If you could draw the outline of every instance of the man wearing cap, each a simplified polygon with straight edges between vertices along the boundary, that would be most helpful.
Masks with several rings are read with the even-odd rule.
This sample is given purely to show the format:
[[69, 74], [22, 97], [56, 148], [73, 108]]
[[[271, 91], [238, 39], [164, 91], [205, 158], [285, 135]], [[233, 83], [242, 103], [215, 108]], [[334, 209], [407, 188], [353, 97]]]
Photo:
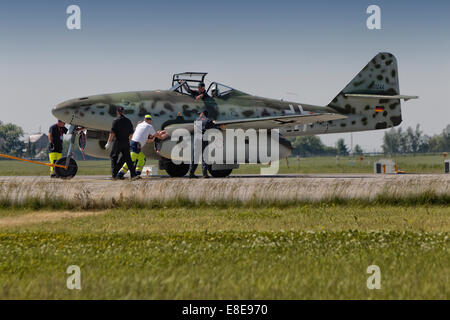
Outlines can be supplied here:
[[[117, 118], [113, 122], [111, 131], [107, 142], [104, 149], [109, 149], [113, 143], [112, 150], [110, 156], [111, 160], [112, 178], [117, 179], [119, 170], [121, 169], [124, 163], [126, 163], [130, 171], [131, 177], [133, 180], [140, 177], [136, 175], [135, 168], [130, 155], [130, 139], [134, 131], [133, 126], [130, 120], [124, 116], [124, 108], [120, 106], [117, 110]], [[114, 137], [115, 139], [113, 144]]]
[[[199, 116], [196, 120], [196, 124], [201, 124], [202, 139], [201, 144], [202, 148], [202, 170], [203, 178], [209, 178], [207, 170], [207, 164], [204, 160], [203, 155], [205, 149], [209, 142], [203, 140], [203, 134], [209, 129], [217, 127], [215, 123], [211, 120], [207, 118], [208, 114], [207, 110], [201, 111]], [[194, 145], [197, 141], [194, 140], [192, 144], [191, 160], [189, 168], [189, 178], [198, 178], [194, 175], [198, 165], [194, 160]]]
[[[153, 142], [155, 138], [161, 138], [160, 134], [156, 131], [152, 125], [152, 115], [146, 115], [143, 122], [140, 122], [136, 127], [136, 129], [132, 137], [130, 145], [130, 153], [132, 162], [136, 164], [136, 176], [141, 174], [146, 161], [146, 158], [144, 154], [141, 150], [147, 142]], [[118, 179], [123, 179], [128, 170], [128, 165], [125, 163], [121, 169], [118, 174]]]
[[[68, 129], [65, 126], [65, 122], [59, 119], [57, 123], [50, 127], [48, 136], [49, 144], [49, 157], [50, 163], [54, 164], [62, 157], [63, 143], [63, 135], [67, 133]], [[51, 177], [55, 179], [56, 175], [54, 172], [54, 168], [50, 166]]]

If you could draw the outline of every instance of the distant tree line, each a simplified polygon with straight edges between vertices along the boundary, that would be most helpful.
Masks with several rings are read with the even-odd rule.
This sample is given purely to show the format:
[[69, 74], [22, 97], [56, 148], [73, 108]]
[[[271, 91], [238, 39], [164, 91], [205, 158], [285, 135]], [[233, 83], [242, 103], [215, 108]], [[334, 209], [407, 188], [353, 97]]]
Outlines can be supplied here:
[[[409, 154], [433, 152], [450, 152], [450, 124], [439, 134], [431, 136], [425, 135], [418, 124], [415, 128], [409, 127], [405, 130], [401, 128], [396, 129], [394, 128], [385, 132], [383, 139], [382, 149], [385, 154]], [[350, 151], [343, 138], [339, 139], [334, 147], [324, 145], [318, 136], [300, 136], [290, 139], [293, 149], [293, 155], [305, 157], [310, 156], [323, 156], [348, 155]], [[358, 145], [354, 145], [353, 152], [354, 155], [362, 155], [364, 150]]]
[[439, 134], [431, 136], [426, 135], [421, 131], [419, 123], [415, 128], [408, 127], [405, 131], [401, 128], [396, 129], [394, 128], [384, 133], [382, 149], [385, 154], [410, 154], [432, 152], [450, 152], [450, 124]]
[[[311, 156], [333, 156], [340, 155], [344, 156], [350, 154], [347, 146], [342, 138], [338, 140], [335, 147], [328, 146], [324, 145], [320, 138], [317, 136], [299, 136], [291, 139], [291, 143], [293, 147], [292, 155], [296, 156], [300, 156], [304, 157]], [[358, 146], [355, 146], [355, 150], [358, 149], [362, 153], [362, 149]]]

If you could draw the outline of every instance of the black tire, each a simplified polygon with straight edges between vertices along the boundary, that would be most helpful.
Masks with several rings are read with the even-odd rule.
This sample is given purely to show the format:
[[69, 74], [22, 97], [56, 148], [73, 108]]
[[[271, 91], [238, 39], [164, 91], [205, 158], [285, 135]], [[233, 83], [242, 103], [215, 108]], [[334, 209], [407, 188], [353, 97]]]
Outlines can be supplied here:
[[173, 163], [170, 159], [166, 159], [164, 160], [163, 161], [163, 166], [167, 173], [172, 177], [182, 177], [186, 175], [188, 173], [189, 169], [189, 164], [185, 164], [183, 163], [178, 165]]
[[233, 169], [216, 170], [212, 170], [212, 166], [210, 165], [208, 165], [208, 170], [211, 175], [211, 176], [215, 177], [220, 178], [228, 177], [232, 172]]
[[[72, 178], [76, 175], [78, 168], [78, 166], [76, 162], [73, 158], [70, 158], [69, 163], [67, 170], [63, 168], [58, 167], [54, 167], [54, 170], [58, 178]], [[66, 157], [61, 157], [56, 163], [56, 164], [65, 166], [66, 164]]]

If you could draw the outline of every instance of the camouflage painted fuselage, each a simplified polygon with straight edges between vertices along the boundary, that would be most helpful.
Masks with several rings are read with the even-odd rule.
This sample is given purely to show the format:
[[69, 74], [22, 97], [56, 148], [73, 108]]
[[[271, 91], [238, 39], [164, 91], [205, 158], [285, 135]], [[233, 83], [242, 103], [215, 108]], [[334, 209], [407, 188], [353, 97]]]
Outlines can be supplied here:
[[[189, 95], [167, 90], [159, 90], [155, 91], [144, 91], [128, 92], [98, 95], [66, 101], [56, 106], [52, 112], [55, 117], [63, 120], [67, 123], [78, 125], [94, 130], [109, 131], [113, 120], [116, 116], [116, 111], [119, 106], [124, 107], [126, 116], [135, 124], [147, 114], [153, 115], [153, 126], [158, 130], [176, 121], [177, 114], [180, 113], [184, 122], [193, 122], [198, 116], [199, 111], [207, 109], [209, 113], [209, 118], [216, 120], [227, 120], [276, 116], [290, 114], [291, 105], [295, 107], [294, 112], [300, 113], [296, 103], [252, 96], [236, 90], [223, 97], [216, 97], [198, 101]], [[333, 109], [310, 105], [302, 104], [303, 111], [316, 113], [327, 112], [335, 112]]]

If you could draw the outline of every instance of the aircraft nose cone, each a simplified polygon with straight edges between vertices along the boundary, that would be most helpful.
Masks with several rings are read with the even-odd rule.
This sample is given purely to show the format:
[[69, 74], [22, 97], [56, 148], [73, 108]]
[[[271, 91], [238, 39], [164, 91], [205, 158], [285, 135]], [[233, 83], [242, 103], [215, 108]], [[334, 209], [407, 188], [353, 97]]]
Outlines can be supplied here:
[[70, 123], [72, 116], [73, 113], [71, 109], [71, 105], [70, 101], [66, 101], [57, 105], [52, 109], [52, 113], [54, 117], [67, 123]]

